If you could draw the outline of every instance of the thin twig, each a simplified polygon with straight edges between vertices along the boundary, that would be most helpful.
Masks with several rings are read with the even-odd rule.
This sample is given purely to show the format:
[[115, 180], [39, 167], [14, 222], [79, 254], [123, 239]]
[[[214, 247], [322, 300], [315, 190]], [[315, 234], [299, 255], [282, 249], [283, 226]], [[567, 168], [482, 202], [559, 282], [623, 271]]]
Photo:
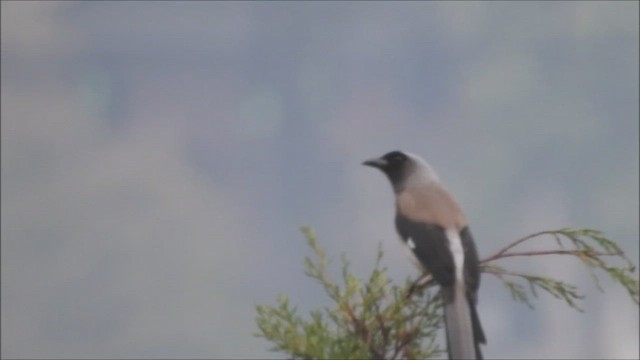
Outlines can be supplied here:
[[480, 261], [481, 264], [487, 263], [496, 260], [509, 257], [526, 256], [554, 255], [576, 255], [578, 256], [583, 255], [587, 256], [591, 258], [601, 256], [618, 256], [623, 255], [623, 252], [597, 252], [590, 250], [548, 250], [544, 251], [534, 251], [518, 252], [508, 253], [500, 252], [490, 257]]
[[[509, 250], [525, 241], [538, 236], [549, 234], [554, 234], [558, 231], [542, 231], [537, 233], [531, 234], [513, 242], [508, 245], [497, 252], [488, 259], [498, 258]], [[489, 260], [484, 260], [487, 261], [491, 261]]]

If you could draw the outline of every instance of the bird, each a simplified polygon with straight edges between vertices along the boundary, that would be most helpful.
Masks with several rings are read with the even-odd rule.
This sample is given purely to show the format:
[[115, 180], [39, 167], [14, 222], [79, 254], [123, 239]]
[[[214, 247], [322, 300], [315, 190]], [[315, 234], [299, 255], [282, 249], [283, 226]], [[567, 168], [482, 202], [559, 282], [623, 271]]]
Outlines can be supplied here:
[[395, 150], [380, 157], [366, 160], [363, 164], [380, 170], [386, 175], [392, 186], [395, 197], [395, 226], [400, 239], [408, 247], [423, 270], [427, 270], [440, 287], [443, 304], [448, 354], [450, 359], [482, 359], [480, 344], [486, 344], [486, 338], [477, 311], [477, 295], [480, 283], [480, 275], [478, 253], [471, 233], [459, 204], [441, 183], [437, 175], [428, 163], [416, 154]]

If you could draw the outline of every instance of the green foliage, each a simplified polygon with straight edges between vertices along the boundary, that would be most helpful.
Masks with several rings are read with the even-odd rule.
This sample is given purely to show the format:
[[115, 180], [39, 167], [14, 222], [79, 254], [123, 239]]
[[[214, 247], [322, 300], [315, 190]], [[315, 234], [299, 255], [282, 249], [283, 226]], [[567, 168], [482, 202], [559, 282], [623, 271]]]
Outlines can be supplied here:
[[348, 359], [381, 358], [389, 359], [404, 358], [424, 358], [433, 357], [443, 352], [434, 341], [436, 332], [440, 325], [440, 316], [437, 310], [441, 302], [428, 293], [424, 298], [408, 297], [407, 292], [411, 285], [408, 281], [404, 286], [393, 285], [387, 277], [385, 269], [381, 267], [382, 252], [379, 248], [374, 268], [369, 278], [365, 281], [361, 281], [349, 271], [349, 263], [343, 256], [342, 261], [342, 285], [328, 278], [326, 253], [317, 244], [315, 234], [308, 228], [302, 228], [310, 246], [316, 255], [316, 259], [305, 258], [306, 274], [322, 285], [334, 304], [333, 308], [312, 311], [310, 320], [305, 320], [296, 314], [296, 309], [290, 306], [287, 297], [280, 295], [278, 307], [257, 305], [258, 316], [257, 321], [260, 332], [256, 335], [270, 340], [274, 345], [273, 350], [287, 353], [296, 358], [313, 359], [335, 358]]
[[[298, 314], [296, 308], [291, 306], [287, 297], [280, 294], [277, 306], [257, 305], [257, 324], [260, 331], [254, 335], [267, 339], [273, 344], [272, 350], [284, 353], [298, 359], [325, 359], [329, 358], [352, 359], [405, 359], [428, 358], [440, 355], [444, 350], [435, 342], [436, 334], [442, 323], [440, 295], [434, 291], [423, 291], [435, 284], [428, 273], [413, 281], [408, 280], [402, 285], [393, 284], [387, 277], [385, 268], [381, 266], [382, 252], [379, 246], [374, 268], [368, 279], [363, 281], [350, 272], [347, 258], [342, 257], [342, 278], [340, 284], [328, 277], [326, 252], [317, 244], [315, 233], [309, 228], [304, 226], [302, 230], [316, 258], [305, 257], [306, 274], [322, 286], [332, 302], [333, 306], [311, 311], [310, 317], [304, 318]], [[491, 274], [501, 280], [514, 299], [533, 307], [530, 297], [537, 297], [541, 290], [567, 303], [570, 307], [581, 311], [578, 302], [584, 298], [575, 286], [553, 278], [531, 274], [511, 272], [493, 263], [507, 257], [526, 256], [570, 255], [578, 258], [586, 265], [598, 285], [597, 270], [605, 272], [610, 278], [624, 287], [637, 305], [639, 284], [634, 272], [635, 268], [616, 244], [602, 235], [599, 231], [587, 229], [561, 229], [536, 233], [515, 241], [481, 262], [483, 272]], [[551, 235], [556, 241], [559, 249], [518, 252], [514, 250], [518, 245], [544, 235]], [[624, 262], [620, 267], [604, 261], [605, 257], [616, 257]]]
[[[514, 300], [524, 303], [533, 309], [529, 295], [538, 296], [537, 289], [543, 290], [553, 296], [566, 302], [571, 308], [582, 311], [578, 304], [584, 297], [575, 286], [550, 277], [508, 271], [501, 267], [490, 263], [497, 260], [510, 257], [525, 256], [571, 255], [582, 261], [587, 267], [595, 283], [602, 292], [597, 270], [604, 272], [614, 281], [623, 286], [635, 303], [639, 304], [639, 283], [635, 275], [636, 268], [616, 243], [604, 237], [600, 231], [589, 229], [565, 229], [539, 232], [517, 240], [488, 258], [482, 261], [484, 272], [494, 275], [499, 278], [510, 292]], [[538, 238], [550, 234], [555, 240], [560, 249], [518, 252], [513, 250], [526, 241]], [[623, 265], [611, 265], [603, 259], [607, 257], [617, 257]]]

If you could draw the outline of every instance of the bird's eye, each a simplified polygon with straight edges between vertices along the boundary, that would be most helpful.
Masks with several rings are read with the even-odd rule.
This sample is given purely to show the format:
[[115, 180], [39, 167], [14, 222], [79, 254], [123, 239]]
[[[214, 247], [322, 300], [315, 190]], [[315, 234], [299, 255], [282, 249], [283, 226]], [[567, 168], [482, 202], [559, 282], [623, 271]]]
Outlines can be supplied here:
[[402, 153], [398, 152], [391, 152], [387, 154], [384, 157], [388, 162], [393, 163], [400, 164], [406, 161], [407, 159], [406, 155]]

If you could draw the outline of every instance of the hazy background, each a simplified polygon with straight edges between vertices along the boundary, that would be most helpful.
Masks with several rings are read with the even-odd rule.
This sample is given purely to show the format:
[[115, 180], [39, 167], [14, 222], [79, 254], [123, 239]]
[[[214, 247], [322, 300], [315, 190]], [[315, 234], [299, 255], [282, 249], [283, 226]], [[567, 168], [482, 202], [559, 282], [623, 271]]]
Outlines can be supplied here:
[[[273, 304], [278, 293], [287, 293], [302, 312], [330, 303], [318, 286], [303, 275], [302, 259], [310, 253], [297, 227], [312, 224], [331, 258], [345, 253], [360, 276], [366, 276], [373, 265], [375, 249], [381, 242], [393, 279], [402, 280], [416, 272], [397, 240], [392, 224], [392, 194], [384, 176], [359, 164], [362, 160], [399, 148], [423, 155], [464, 206], [482, 256], [529, 232], [568, 226], [599, 228], [637, 259], [639, 239], [638, 2], [409, 2], [306, 3], [252, 2], [2, 2], [2, 358], [108, 358], [283, 357], [268, 351], [269, 343], [255, 337], [255, 304]], [[603, 280], [606, 293], [599, 293], [582, 266], [576, 261], [528, 258], [504, 264], [578, 283], [588, 296], [582, 315], [546, 295], [539, 298], [534, 311], [514, 302], [496, 279], [484, 276], [479, 308], [489, 342], [484, 351], [488, 358], [627, 358], [638, 357], [638, 308], [621, 288]]]

